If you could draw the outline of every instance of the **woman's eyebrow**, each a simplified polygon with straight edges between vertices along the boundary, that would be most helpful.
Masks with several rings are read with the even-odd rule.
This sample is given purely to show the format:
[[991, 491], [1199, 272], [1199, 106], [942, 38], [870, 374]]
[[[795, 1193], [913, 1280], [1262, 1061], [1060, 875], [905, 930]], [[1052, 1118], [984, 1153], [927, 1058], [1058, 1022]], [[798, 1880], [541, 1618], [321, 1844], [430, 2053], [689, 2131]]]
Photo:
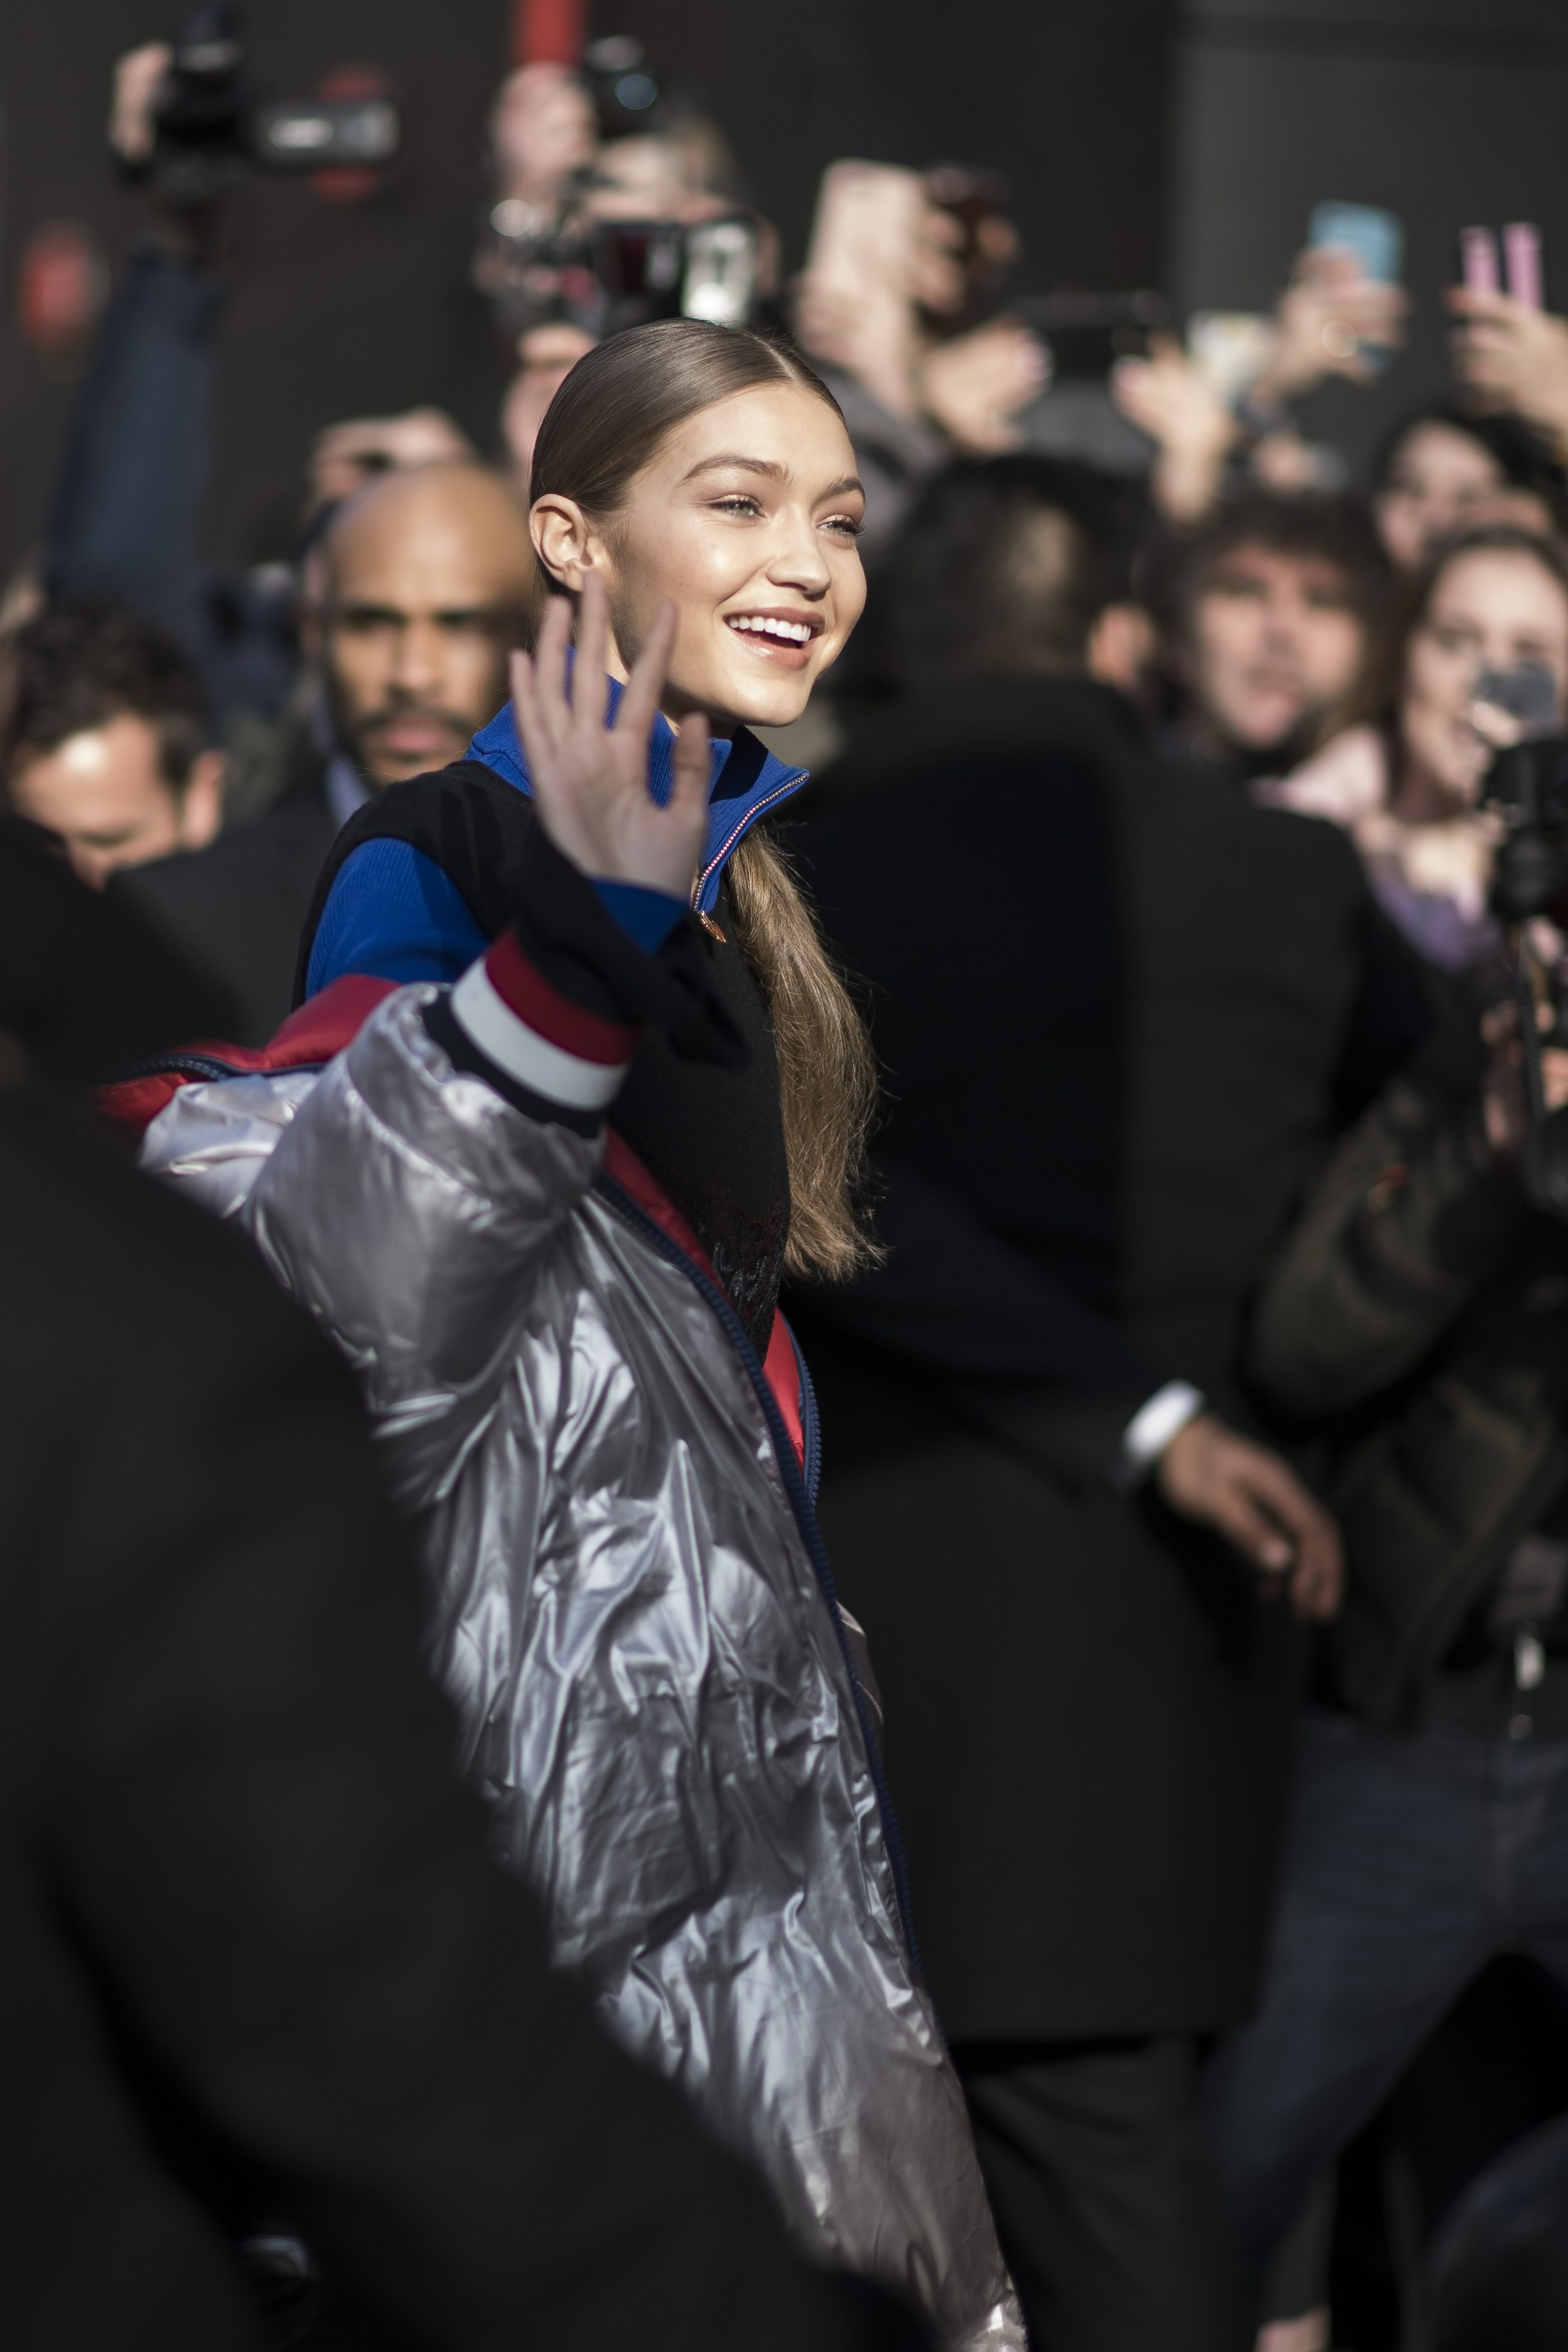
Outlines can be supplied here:
[[[741, 470], [779, 482], [787, 478], [789, 468], [780, 463], [738, 454], [716, 455], [698, 461], [682, 479], [686, 483], [712, 470]], [[841, 497], [854, 492], [863, 493], [863, 484], [852, 474], [830, 484], [818, 496], [822, 499]]]
[[779, 480], [785, 478], [787, 468], [779, 463], [742, 455], [728, 454], [710, 457], [697, 462], [682, 480], [688, 481], [708, 471], [726, 469], [737, 469]]

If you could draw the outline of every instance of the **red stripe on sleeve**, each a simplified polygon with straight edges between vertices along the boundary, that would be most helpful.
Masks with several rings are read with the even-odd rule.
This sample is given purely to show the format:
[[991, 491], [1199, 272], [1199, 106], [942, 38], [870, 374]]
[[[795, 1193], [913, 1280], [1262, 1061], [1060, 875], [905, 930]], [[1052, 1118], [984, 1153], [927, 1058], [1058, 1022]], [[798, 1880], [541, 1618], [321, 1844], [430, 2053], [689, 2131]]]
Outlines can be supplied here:
[[600, 1066], [617, 1066], [630, 1062], [640, 1036], [638, 1027], [596, 1015], [570, 1002], [539, 973], [510, 930], [494, 943], [486, 956], [486, 975], [507, 1007], [536, 1034], [574, 1056]]

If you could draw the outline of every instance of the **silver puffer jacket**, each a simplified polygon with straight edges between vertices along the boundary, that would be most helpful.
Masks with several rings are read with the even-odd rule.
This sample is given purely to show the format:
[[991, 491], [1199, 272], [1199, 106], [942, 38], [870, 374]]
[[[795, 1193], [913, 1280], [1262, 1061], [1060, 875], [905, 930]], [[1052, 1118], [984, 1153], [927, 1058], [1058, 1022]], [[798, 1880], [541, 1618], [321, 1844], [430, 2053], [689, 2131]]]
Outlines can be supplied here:
[[805, 2250], [910, 2293], [951, 2347], [1021, 2347], [1025, 2340], [994, 2234], [958, 2085], [909, 1958], [875, 1759], [794, 1449], [727, 1301], [602, 1171], [603, 1141], [525, 1118], [478, 1078], [454, 1072], [420, 1017], [432, 987], [392, 994], [326, 1071], [187, 1087], [149, 1129], [144, 1160], [246, 1223], [270, 1265], [356, 1364], [404, 1500], [420, 1515], [437, 1592], [434, 1663], [463, 1714], [468, 1769], [493, 1808], [501, 1851], [547, 1903], [558, 1961], [586, 1975], [618, 2040], [682, 2085], [718, 2134], [760, 2166]]

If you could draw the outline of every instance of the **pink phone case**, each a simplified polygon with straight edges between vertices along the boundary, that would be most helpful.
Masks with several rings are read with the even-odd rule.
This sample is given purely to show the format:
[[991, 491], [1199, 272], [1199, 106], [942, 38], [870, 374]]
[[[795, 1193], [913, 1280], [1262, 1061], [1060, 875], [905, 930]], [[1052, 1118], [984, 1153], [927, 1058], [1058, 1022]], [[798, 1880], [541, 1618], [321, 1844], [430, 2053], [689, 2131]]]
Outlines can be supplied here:
[[1520, 222], [1503, 226], [1502, 237], [1507, 289], [1512, 299], [1535, 310], [1543, 308], [1541, 232], [1535, 224]]
[[1461, 229], [1459, 233], [1464, 284], [1472, 290], [1491, 293], [1501, 291], [1496, 240], [1490, 228], [1473, 226]]

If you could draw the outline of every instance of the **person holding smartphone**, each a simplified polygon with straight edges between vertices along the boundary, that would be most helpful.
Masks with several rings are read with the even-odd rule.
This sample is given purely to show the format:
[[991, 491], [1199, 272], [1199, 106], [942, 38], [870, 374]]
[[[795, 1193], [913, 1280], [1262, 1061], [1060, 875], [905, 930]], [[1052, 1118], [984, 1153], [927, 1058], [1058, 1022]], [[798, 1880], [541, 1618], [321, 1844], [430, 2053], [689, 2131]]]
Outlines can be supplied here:
[[1495, 830], [1479, 805], [1479, 790], [1498, 740], [1479, 722], [1477, 687], [1486, 672], [1511, 673], [1529, 664], [1545, 682], [1549, 719], [1560, 723], [1568, 703], [1568, 561], [1555, 541], [1507, 523], [1473, 530], [1454, 541], [1405, 588], [1358, 698], [1358, 721], [1282, 782], [1256, 788], [1263, 800], [1341, 823], [1353, 834], [1381, 905], [1418, 953], [1438, 995], [1449, 1000], [1467, 974], [1495, 961], [1501, 940], [1487, 903]]
[[1460, 232], [1462, 282], [1448, 290], [1447, 303], [1457, 322], [1450, 338], [1454, 373], [1468, 399], [1483, 414], [1511, 414], [1533, 429], [1559, 467], [1568, 462], [1568, 320], [1545, 310], [1540, 232], [1530, 223], [1512, 223], [1501, 230], [1502, 266], [1500, 270], [1497, 243], [1490, 229], [1472, 227]]

